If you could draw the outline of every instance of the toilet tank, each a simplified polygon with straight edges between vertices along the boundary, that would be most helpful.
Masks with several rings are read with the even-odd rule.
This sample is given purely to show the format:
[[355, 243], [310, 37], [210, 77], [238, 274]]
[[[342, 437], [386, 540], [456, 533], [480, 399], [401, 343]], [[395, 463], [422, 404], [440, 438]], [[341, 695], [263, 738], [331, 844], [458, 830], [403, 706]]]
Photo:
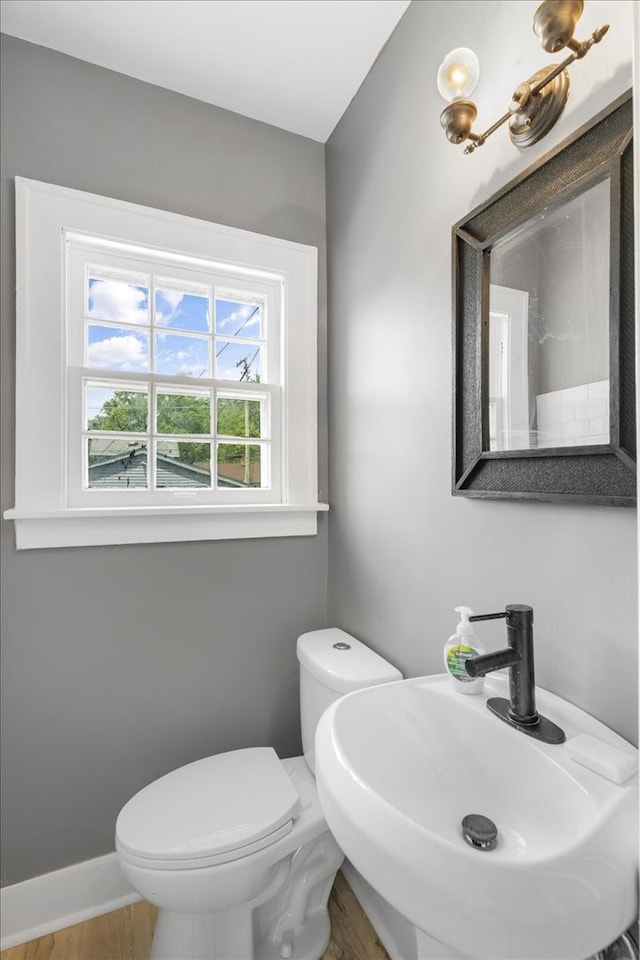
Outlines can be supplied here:
[[304, 633], [297, 640], [297, 655], [300, 667], [300, 701], [302, 741], [305, 760], [315, 774], [315, 762], [314, 739], [318, 721], [329, 705], [347, 693], [363, 688], [402, 679], [402, 674], [387, 661], [357, 639], [337, 627]]

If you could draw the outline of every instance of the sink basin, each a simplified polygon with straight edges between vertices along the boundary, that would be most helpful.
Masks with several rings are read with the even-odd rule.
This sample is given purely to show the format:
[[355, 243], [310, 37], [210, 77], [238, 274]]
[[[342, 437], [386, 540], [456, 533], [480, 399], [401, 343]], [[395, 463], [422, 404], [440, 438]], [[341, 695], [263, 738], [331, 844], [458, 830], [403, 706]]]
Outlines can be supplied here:
[[[506, 677], [487, 677], [483, 695], [460, 695], [445, 675], [413, 679], [357, 691], [334, 703], [321, 718], [316, 735], [316, 776], [321, 803], [331, 831], [357, 870], [390, 903], [421, 930], [464, 957], [497, 960], [583, 960], [609, 944], [634, 921], [637, 912], [638, 822], [638, 775], [619, 785], [570, 758], [564, 745], [546, 745], [508, 726], [485, 708], [487, 696], [508, 696]], [[568, 741], [585, 732], [634, 756], [635, 749], [597, 720], [553, 694], [536, 687], [537, 709], [564, 729]], [[460, 823], [467, 814], [482, 814], [498, 827], [495, 849], [477, 849], [464, 840]]]

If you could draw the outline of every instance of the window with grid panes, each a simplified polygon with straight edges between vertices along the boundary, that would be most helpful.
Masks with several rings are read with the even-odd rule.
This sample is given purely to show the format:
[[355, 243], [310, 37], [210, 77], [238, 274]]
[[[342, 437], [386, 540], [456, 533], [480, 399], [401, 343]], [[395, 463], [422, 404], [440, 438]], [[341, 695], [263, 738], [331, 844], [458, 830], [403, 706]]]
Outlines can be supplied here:
[[218, 268], [154, 258], [150, 249], [114, 251], [71, 234], [67, 239], [69, 270], [69, 492], [71, 504], [170, 503], [185, 497], [197, 502], [239, 503], [281, 500], [279, 421], [281, 382], [279, 341], [283, 281], [226, 275]]
[[314, 248], [85, 193], [16, 178], [17, 262], [16, 507], [4, 514], [15, 521], [18, 547], [315, 534], [317, 504], [316, 345], [317, 252]]

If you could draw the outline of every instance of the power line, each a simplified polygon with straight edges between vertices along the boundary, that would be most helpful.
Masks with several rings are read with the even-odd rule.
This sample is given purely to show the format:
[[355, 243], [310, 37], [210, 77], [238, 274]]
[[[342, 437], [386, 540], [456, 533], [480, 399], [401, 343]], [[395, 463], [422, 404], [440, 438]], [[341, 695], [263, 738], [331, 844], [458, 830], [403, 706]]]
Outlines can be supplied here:
[[[260, 303], [254, 307], [254, 308], [250, 314], [243, 321], [236, 331], [231, 336], [236, 337], [242, 328], [253, 318], [260, 308]], [[220, 355], [227, 347], [231, 345], [231, 341], [227, 341], [215, 355], [216, 358], [220, 356]]]

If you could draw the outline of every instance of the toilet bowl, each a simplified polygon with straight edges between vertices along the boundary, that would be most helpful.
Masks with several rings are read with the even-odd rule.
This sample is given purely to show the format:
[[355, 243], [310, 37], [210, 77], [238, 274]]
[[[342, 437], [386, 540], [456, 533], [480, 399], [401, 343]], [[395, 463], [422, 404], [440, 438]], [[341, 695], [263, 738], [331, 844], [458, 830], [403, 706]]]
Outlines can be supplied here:
[[150, 956], [154, 960], [319, 960], [331, 938], [327, 900], [343, 855], [328, 829], [321, 810], [313, 773], [313, 737], [318, 719], [328, 704], [346, 692], [365, 686], [401, 679], [401, 673], [363, 644], [337, 628], [304, 634], [298, 641], [297, 650], [300, 663], [302, 732], [305, 756], [281, 760], [271, 747], [247, 748], [204, 758], [167, 774], [141, 790], [123, 808], [116, 823], [116, 846], [123, 874], [143, 898], [160, 907]]
[[[314, 779], [302, 756], [280, 762], [272, 748], [258, 748], [223, 754], [181, 768], [142, 791], [124, 808], [118, 820], [116, 845], [123, 873], [142, 897], [160, 908], [151, 957], [155, 960], [197, 960], [289, 957], [302, 960], [321, 955], [330, 937], [326, 901], [343, 855], [328, 830], [319, 803]], [[201, 799], [215, 792], [219, 765], [227, 775], [231, 766], [239, 776], [238, 805], [232, 809], [232, 790], [228, 790], [229, 807], [224, 812], [219, 803], [216, 808], [216, 830], [209, 833]], [[183, 791], [187, 784], [195, 790], [196, 801], [185, 808]], [[262, 803], [271, 786], [274, 796], [267, 816], [261, 814]], [[156, 810], [165, 794], [167, 819], [161, 821]], [[255, 786], [257, 769], [263, 777], [259, 791], [245, 792]], [[243, 833], [240, 817], [245, 817], [253, 828]], [[246, 763], [247, 777], [241, 774], [242, 763]], [[290, 789], [278, 791], [285, 783]]]

